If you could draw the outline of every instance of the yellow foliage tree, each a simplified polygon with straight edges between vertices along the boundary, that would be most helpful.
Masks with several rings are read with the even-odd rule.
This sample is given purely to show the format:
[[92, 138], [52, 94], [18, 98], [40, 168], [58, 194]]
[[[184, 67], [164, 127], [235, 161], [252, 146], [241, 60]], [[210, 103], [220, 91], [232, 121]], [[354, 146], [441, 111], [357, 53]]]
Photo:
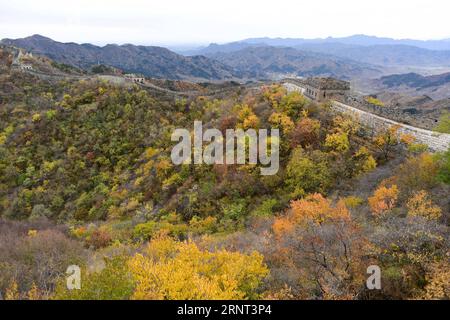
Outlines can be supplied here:
[[283, 98], [287, 93], [286, 89], [282, 86], [278, 85], [273, 85], [263, 88], [263, 96], [270, 104], [274, 109], [277, 109], [280, 103]]
[[38, 113], [36, 113], [32, 115], [32, 122], [39, 122], [41, 119], [41, 115]]
[[359, 130], [360, 126], [357, 121], [356, 123], [351, 117], [345, 116], [336, 116], [333, 120], [333, 126], [335, 131], [338, 132], [344, 132], [348, 135], [352, 135], [356, 133]]
[[446, 300], [450, 299], [450, 264], [446, 261], [440, 261], [432, 264], [429, 268], [430, 269], [426, 276], [427, 284], [425, 287], [425, 293], [421, 297], [422, 299], [433, 300], [439, 299], [442, 300]]
[[41, 299], [41, 295], [39, 290], [35, 283], [33, 283], [32, 287], [30, 289], [27, 294], [28, 300], [39, 300]]
[[260, 120], [259, 119], [253, 111], [252, 108], [247, 105], [239, 106], [241, 105], [235, 107], [241, 110], [238, 113], [238, 118], [240, 123], [240, 127], [245, 130], [250, 129], [258, 129], [258, 128], [260, 124]]
[[375, 169], [377, 165], [376, 161], [367, 148], [363, 146], [353, 155], [354, 165], [354, 171], [356, 175], [358, 175], [369, 172]]
[[336, 133], [327, 135], [325, 142], [325, 146], [331, 149], [336, 152], [340, 153], [344, 153], [350, 149], [350, 145], [348, 137], [348, 134], [344, 132], [340, 132]]
[[277, 128], [281, 130], [284, 134], [288, 134], [294, 129], [295, 125], [294, 123], [289, 116], [283, 113], [279, 113], [275, 112], [270, 116], [269, 121], [272, 124], [273, 128]]
[[294, 119], [297, 119], [304, 110], [303, 109], [307, 103], [306, 99], [303, 95], [298, 92], [291, 92], [283, 97], [279, 106], [278, 111], [279, 111], [286, 114], [290, 117]]
[[263, 263], [263, 256], [255, 252], [249, 255], [222, 250], [215, 252], [202, 251], [193, 243], [181, 243], [168, 238], [154, 239], [149, 245], [145, 255], [137, 254], [129, 262], [129, 268], [136, 282], [136, 288], [132, 297], [139, 300], [156, 299], [180, 300], [189, 299], [195, 300], [202, 299], [210, 300], [219, 299], [245, 299], [258, 297], [255, 292], [264, 277], [268, 274], [268, 270]]
[[428, 190], [434, 187], [437, 183], [436, 176], [439, 174], [440, 164], [433, 155], [429, 153], [424, 153], [415, 157], [411, 157], [401, 165], [398, 174], [398, 184], [403, 193], [411, 195], [415, 192], [422, 190]]
[[384, 160], [387, 160], [393, 148], [394, 147], [399, 144], [399, 131], [401, 127], [400, 125], [394, 125], [385, 130], [374, 137], [373, 141], [375, 145], [379, 150], [383, 156]]
[[376, 98], [371, 96], [367, 96], [365, 100], [369, 103], [380, 107], [384, 107], [386, 105], [383, 102]]
[[427, 219], [431, 220], [440, 218], [442, 214], [442, 211], [440, 207], [434, 205], [429, 197], [428, 193], [423, 190], [418, 192], [417, 192], [408, 200], [407, 204], [408, 212], [408, 216], [421, 216]]
[[20, 294], [19, 294], [17, 282], [14, 279], [10, 284], [8, 288], [6, 290], [5, 296], [5, 300], [19, 300], [20, 298]]
[[291, 208], [285, 217], [277, 218], [273, 224], [274, 238], [274, 254], [268, 258], [274, 263], [288, 265], [289, 271], [298, 276], [298, 282], [302, 289], [299, 298], [306, 299], [312, 296], [307, 293], [310, 287], [315, 291], [319, 291], [324, 299], [350, 299], [354, 298], [363, 280], [363, 258], [365, 254], [366, 241], [362, 235], [359, 227], [352, 219], [343, 199], [335, 205], [331, 201], [318, 194], [312, 194], [301, 200], [291, 202]]

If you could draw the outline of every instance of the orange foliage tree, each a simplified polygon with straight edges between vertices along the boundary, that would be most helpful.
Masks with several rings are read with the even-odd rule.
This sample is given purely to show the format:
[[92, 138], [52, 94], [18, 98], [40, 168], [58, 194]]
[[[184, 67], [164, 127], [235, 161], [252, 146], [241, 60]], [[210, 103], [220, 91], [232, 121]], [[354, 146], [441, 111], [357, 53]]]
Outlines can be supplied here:
[[303, 117], [297, 124], [294, 129], [291, 133], [291, 144], [292, 148], [299, 146], [306, 147], [310, 145], [314, 145], [318, 143], [320, 136], [320, 128], [321, 126], [320, 121], [307, 117]]
[[318, 296], [325, 299], [353, 299], [361, 289], [361, 284], [364, 276], [362, 264], [366, 250], [367, 242], [363, 236], [358, 225], [351, 220], [350, 213], [342, 200], [335, 205], [320, 194], [313, 194], [301, 200], [293, 201], [287, 215], [276, 219], [273, 225], [273, 229], [275, 236], [275, 250], [273, 255], [268, 257], [269, 261], [277, 265], [280, 261], [289, 268], [285, 271], [290, 274], [295, 273], [298, 277], [294, 285], [293, 293], [297, 298], [307, 299]]
[[377, 215], [381, 215], [394, 208], [398, 198], [398, 189], [397, 185], [392, 185], [390, 188], [383, 186], [380, 187], [375, 191], [373, 196], [368, 199], [369, 205], [373, 213]]
[[274, 231], [276, 235], [281, 235], [292, 230], [297, 225], [303, 225], [309, 222], [320, 224], [330, 220], [339, 219], [350, 219], [350, 214], [343, 201], [341, 201], [333, 208], [331, 201], [325, 198], [320, 194], [312, 194], [303, 199], [292, 202], [289, 214], [287, 216], [276, 219], [273, 226]]

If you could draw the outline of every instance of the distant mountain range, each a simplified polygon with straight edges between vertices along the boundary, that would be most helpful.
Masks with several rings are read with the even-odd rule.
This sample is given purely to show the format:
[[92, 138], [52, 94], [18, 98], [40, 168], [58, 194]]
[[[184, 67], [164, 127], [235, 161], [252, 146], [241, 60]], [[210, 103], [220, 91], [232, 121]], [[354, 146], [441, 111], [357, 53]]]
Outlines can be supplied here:
[[419, 74], [413, 73], [408, 73], [410, 74], [392, 75], [383, 77], [379, 80], [381, 83], [389, 88], [393, 88], [405, 86], [411, 88], [422, 89], [434, 87], [438, 87], [444, 85], [450, 85], [450, 73], [443, 74], [430, 76], [423, 76]]
[[296, 48], [313, 52], [326, 53], [340, 57], [354, 60], [360, 62], [389, 67], [403, 66], [430, 67], [450, 67], [450, 51], [442, 51], [430, 50], [407, 45], [383, 45], [363, 46], [335, 43], [327, 43], [323, 44], [306, 44], [298, 46]]
[[123, 45], [108, 45], [101, 47], [90, 44], [62, 43], [39, 35], [35, 35], [21, 39], [3, 39], [2, 44], [13, 46], [25, 49], [34, 53], [46, 56], [58, 62], [63, 63], [85, 69], [89, 69], [93, 66], [100, 64], [107, 65], [122, 69], [127, 72], [140, 73], [149, 77], [171, 79], [202, 80], [224, 80], [229, 79], [242, 78], [242, 74], [228, 66], [216, 61], [207, 58], [203, 56], [196, 56], [188, 57], [177, 54], [165, 48], [152, 46], [137, 46], [129, 44]]
[[216, 44], [212, 44], [207, 47], [200, 48], [196, 50], [191, 50], [183, 52], [185, 54], [200, 54], [204, 52], [221, 51], [233, 49], [241, 49], [246, 46], [259, 46], [263, 45], [281, 47], [294, 47], [306, 45], [329, 44], [340, 44], [354, 46], [366, 46], [389, 45], [398, 45], [413, 46], [419, 48], [431, 50], [438, 50], [450, 51], [450, 39], [436, 40], [428, 40], [428, 41], [404, 39], [399, 40], [390, 38], [384, 38], [362, 35], [354, 35], [354, 36], [335, 38], [331, 37], [325, 38], [310, 39], [296, 38], [270, 38], [266, 37], [256, 38], [252, 38], [220, 45]]
[[[130, 44], [120, 45], [110, 44], [102, 47], [89, 44], [63, 43], [38, 35], [21, 39], [5, 39], [0, 42], [5, 45], [20, 47], [37, 54], [46, 56], [58, 62], [89, 70], [94, 66], [100, 64], [117, 68], [129, 73], [139, 73], [152, 78], [196, 81], [229, 80], [277, 79], [285, 77], [330, 76], [348, 80], [370, 80], [394, 73], [399, 74], [419, 70], [427, 70], [433, 74], [450, 70], [450, 40], [431, 41], [401, 40], [371, 37], [359, 35], [345, 38], [307, 39], [257, 38], [223, 44], [212, 44], [204, 48], [179, 54], [162, 47], [150, 46], [137, 46]], [[384, 88], [387, 86], [379, 82], [370, 82]]]
[[450, 50], [450, 39], [421, 41], [423, 40], [399, 39], [386, 38], [364, 35], [353, 35], [353, 36], [337, 38], [330, 37], [322, 39], [287, 39], [277, 38], [273, 39], [267, 38], [256, 38], [244, 40], [243, 42], [252, 43], [266, 43], [269, 45], [296, 46], [306, 44], [315, 44], [338, 43], [351, 45], [364, 46], [387, 45], [406, 45], [431, 50]]
[[361, 36], [355, 36], [346, 38], [332, 38], [312, 40], [300, 39], [281, 39], [261, 38], [249, 39], [237, 42], [228, 43], [222, 45], [212, 44], [207, 47], [192, 51], [184, 52], [185, 55], [196, 54], [205, 55], [210, 57], [220, 53], [230, 53], [239, 51], [248, 48], [260, 48], [270, 46], [280, 48], [291, 47], [305, 52], [322, 53], [359, 62], [384, 67], [450, 67], [450, 40], [432, 41], [399, 40]]
[[316, 76], [330, 76], [348, 80], [356, 78], [369, 77], [373, 77], [381, 74], [380, 69], [369, 64], [353, 61], [349, 59], [334, 56], [322, 53], [316, 53], [299, 50], [287, 47], [281, 47], [264, 46], [260, 47], [249, 47], [236, 51], [206, 53], [205, 55], [210, 58], [237, 69], [253, 78], [269, 78], [274, 79], [289, 76], [299, 76], [303, 77]]
[[425, 95], [437, 100], [450, 98], [450, 73], [447, 73], [429, 76], [425, 76], [415, 73], [409, 73], [407, 74], [402, 74], [385, 76], [372, 81], [370, 85], [374, 90], [381, 91], [397, 92], [410, 95]]
[[249, 47], [245, 44], [236, 44], [227, 52], [207, 52], [201, 55], [185, 56], [173, 52], [165, 48], [152, 46], [118, 45], [111, 44], [101, 47], [89, 44], [63, 43], [38, 35], [21, 39], [3, 39], [2, 44], [23, 48], [34, 53], [46, 56], [58, 62], [84, 69], [89, 69], [98, 64], [107, 65], [122, 69], [126, 72], [139, 73], [155, 78], [193, 80], [226, 80], [239, 79], [243, 80], [254, 79], [275, 79], [288, 76], [332, 76], [337, 78], [348, 79], [370, 76], [380, 76], [381, 72], [375, 67], [348, 59], [320, 53], [307, 52], [293, 48], [283, 48], [267, 46], [255, 47]]

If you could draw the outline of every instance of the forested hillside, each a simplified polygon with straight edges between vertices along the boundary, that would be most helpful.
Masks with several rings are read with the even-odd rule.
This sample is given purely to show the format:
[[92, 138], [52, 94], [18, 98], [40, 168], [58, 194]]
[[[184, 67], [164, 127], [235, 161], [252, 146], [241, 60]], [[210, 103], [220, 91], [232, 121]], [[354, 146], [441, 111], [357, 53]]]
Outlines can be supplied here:
[[[257, 87], [231, 86], [219, 95], [193, 95], [185, 98], [151, 91], [139, 86], [121, 86], [98, 80], [45, 81], [8, 68], [8, 55], [3, 52], [0, 83], [0, 291], [6, 299], [372, 299], [449, 298], [449, 230], [450, 152], [433, 155], [407, 135], [399, 136], [395, 126], [375, 135], [345, 116], [331, 112], [328, 105], [312, 103], [297, 93], [288, 93], [277, 83]], [[171, 133], [177, 128], [193, 129], [194, 120], [202, 121], [205, 127], [221, 129], [280, 128], [280, 169], [275, 176], [262, 176], [256, 165], [173, 165], [169, 155], [172, 149]], [[66, 290], [65, 270], [74, 263], [82, 267], [82, 290]], [[382, 270], [382, 291], [370, 291], [366, 289], [367, 267], [377, 264]]]

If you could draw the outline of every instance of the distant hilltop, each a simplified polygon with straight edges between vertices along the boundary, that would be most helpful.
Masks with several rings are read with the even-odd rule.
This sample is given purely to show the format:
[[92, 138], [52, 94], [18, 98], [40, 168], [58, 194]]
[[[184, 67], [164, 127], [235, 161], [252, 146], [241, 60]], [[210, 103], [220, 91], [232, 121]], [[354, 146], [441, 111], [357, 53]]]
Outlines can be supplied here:
[[86, 70], [101, 64], [118, 68], [130, 73], [136, 73], [155, 78], [197, 80], [201, 81], [208, 80], [230, 80], [243, 77], [238, 72], [225, 65], [202, 56], [186, 57], [173, 52], [165, 48], [153, 46], [117, 45], [111, 44], [101, 47], [90, 44], [62, 43], [40, 35], [35, 35], [20, 39], [3, 39], [1, 44], [22, 48], [36, 54], [46, 56], [58, 62]]
[[207, 52], [217, 52], [217, 50], [222, 51], [233, 51], [237, 49], [241, 49], [250, 45], [255, 46], [267, 45], [268, 46], [295, 47], [304, 45], [323, 44], [340, 44], [352, 46], [366, 46], [389, 45], [396, 45], [413, 46], [419, 48], [430, 50], [445, 51], [450, 50], [450, 39], [434, 40], [392, 39], [394, 38], [381, 37], [362, 35], [355, 35], [347, 37], [333, 37], [309, 39], [303, 38], [272, 38], [268, 37], [250, 38], [238, 41], [222, 44], [211, 43], [209, 46], [188, 51], [192, 54], [199, 51]]
[[127, 73], [141, 74], [147, 77], [163, 79], [197, 81], [234, 81], [245, 82], [251, 80], [278, 80], [288, 77], [330, 77], [359, 83], [389, 75], [416, 72], [423, 72], [436, 74], [450, 72], [450, 40], [431, 41], [405, 40], [372, 37], [361, 35], [343, 38], [307, 39], [255, 38], [221, 45], [215, 44], [195, 51], [176, 53], [164, 47], [108, 44], [103, 47], [90, 44], [62, 43], [40, 35], [34, 35], [26, 38], [1, 40], [3, 44], [22, 48], [34, 54], [46, 56], [58, 62], [84, 70], [90, 70], [95, 66], [102, 65], [120, 69]]

